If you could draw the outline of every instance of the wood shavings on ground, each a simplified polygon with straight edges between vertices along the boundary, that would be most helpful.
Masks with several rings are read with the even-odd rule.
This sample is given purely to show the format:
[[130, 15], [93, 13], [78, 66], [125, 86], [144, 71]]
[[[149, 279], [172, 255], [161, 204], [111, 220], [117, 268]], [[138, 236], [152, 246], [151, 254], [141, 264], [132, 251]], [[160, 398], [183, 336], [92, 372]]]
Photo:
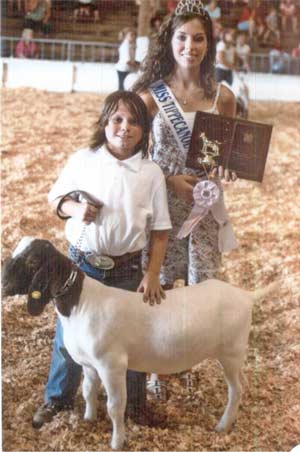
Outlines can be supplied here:
[[[180, 384], [178, 376], [168, 377], [169, 400], [166, 404], [150, 401], [152, 409], [168, 417], [164, 428], [140, 427], [128, 420], [126, 450], [140, 451], [288, 451], [300, 441], [300, 333], [299, 329], [300, 299], [300, 234], [299, 230], [300, 210], [300, 188], [299, 129], [300, 103], [258, 102], [250, 104], [251, 119], [275, 124], [263, 185], [241, 180], [225, 187], [226, 201], [239, 242], [239, 248], [223, 258], [222, 278], [247, 289], [260, 287], [278, 277], [283, 279], [280, 292], [255, 306], [247, 361], [245, 365], [244, 395], [237, 421], [231, 432], [218, 435], [214, 430], [226, 403], [226, 389], [221, 369], [214, 361], [205, 361], [192, 370], [199, 378], [199, 387], [191, 398]], [[79, 148], [87, 146], [103, 100], [101, 95], [81, 93], [64, 94], [50, 93], [29, 89], [7, 89], [2, 91], [2, 125], [3, 129], [2, 150], [2, 258], [8, 256], [23, 235], [29, 235], [49, 239], [64, 253], [67, 249], [62, 223], [50, 210], [47, 201], [47, 194], [69, 155]], [[33, 318], [26, 313], [25, 297], [8, 297], [2, 303], [2, 327], [3, 451], [100, 451], [110, 450], [111, 425], [106, 413], [104, 393], [100, 394], [98, 420], [91, 424], [83, 422], [84, 403], [79, 390], [73, 411], [60, 413], [52, 423], [35, 430], [31, 427], [32, 414], [43, 399], [44, 386], [47, 378], [55, 326], [55, 312], [50, 304], [41, 317]]]

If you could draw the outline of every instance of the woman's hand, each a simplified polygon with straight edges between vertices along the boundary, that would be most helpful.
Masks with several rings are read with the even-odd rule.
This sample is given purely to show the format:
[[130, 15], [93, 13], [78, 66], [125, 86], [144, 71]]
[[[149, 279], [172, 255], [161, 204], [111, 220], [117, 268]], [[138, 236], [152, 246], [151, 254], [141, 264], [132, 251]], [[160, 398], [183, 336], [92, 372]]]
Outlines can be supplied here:
[[136, 292], [144, 292], [143, 299], [145, 303], [149, 302], [152, 307], [155, 303], [160, 305], [162, 299], [166, 299], [165, 293], [160, 284], [159, 275], [148, 271], [144, 276]]
[[187, 175], [175, 175], [167, 177], [167, 186], [169, 190], [173, 191], [178, 198], [188, 203], [192, 204], [194, 200], [193, 195], [193, 189], [195, 185], [199, 182], [199, 178], [195, 176]]
[[233, 182], [237, 180], [237, 176], [235, 172], [227, 169], [224, 169], [223, 166], [219, 166], [219, 167], [214, 168], [211, 174], [214, 177], [218, 176], [221, 180], [223, 179], [227, 182], [233, 181]]

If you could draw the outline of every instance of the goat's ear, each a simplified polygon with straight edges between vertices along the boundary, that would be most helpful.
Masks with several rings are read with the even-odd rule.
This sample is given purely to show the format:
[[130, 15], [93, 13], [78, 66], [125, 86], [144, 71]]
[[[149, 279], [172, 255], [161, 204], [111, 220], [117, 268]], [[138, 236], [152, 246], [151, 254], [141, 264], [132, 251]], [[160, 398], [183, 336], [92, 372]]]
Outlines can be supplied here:
[[51, 296], [50, 289], [50, 283], [48, 266], [45, 265], [37, 271], [34, 276], [30, 285], [28, 293], [28, 297], [27, 308], [30, 315], [36, 316], [40, 315], [43, 311], [46, 305], [49, 301]]

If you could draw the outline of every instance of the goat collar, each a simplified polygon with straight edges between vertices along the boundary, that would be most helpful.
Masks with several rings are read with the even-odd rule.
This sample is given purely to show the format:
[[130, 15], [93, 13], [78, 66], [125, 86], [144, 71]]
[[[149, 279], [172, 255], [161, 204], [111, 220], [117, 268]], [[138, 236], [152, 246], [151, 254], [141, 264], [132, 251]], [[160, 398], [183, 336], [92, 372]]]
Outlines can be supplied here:
[[63, 286], [53, 295], [53, 298], [57, 298], [62, 296], [66, 294], [71, 287], [72, 287], [75, 282], [78, 272], [78, 270], [74, 268], [73, 268], [68, 278], [65, 282]]

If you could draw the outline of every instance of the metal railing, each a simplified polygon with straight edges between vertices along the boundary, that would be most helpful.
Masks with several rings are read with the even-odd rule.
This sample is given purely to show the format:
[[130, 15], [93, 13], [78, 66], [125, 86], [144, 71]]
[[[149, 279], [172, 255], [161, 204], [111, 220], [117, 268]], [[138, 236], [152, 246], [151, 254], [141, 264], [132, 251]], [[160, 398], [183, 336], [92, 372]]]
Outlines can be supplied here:
[[[250, 55], [250, 67], [253, 72], [262, 73], [270, 73], [271, 69], [270, 58], [268, 53], [254, 53]], [[287, 55], [285, 59], [285, 69], [283, 72], [284, 74], [293, 75], [300, 75], [300, 57], [295, 58]]]
[[[118, 44], [114, 44], [102, 42], [96, 42], [50, 39], [33, 39], [40, 49], [39, 58], [43, 59], [61, 61], [94, 62], [109, 62], [113, 63], [117, 61], [118, 57]], [[253, 53], [250, 57], [250, 65], [253, 72], [266, 73], [270, 73], [270, 63], [268, 53]], [[15, 47], [20, 38], [14, 37], [1, 37], [1, 57], [9, 57], [15, 55]], [[286, 66], [285, 73], [292, 75], [300, 75], [300, 58], [293, 58], [291, 57], [286, 60]]]
[[[101, 42], [76, 41], [72, 40], [40, 39], [39, 39], [32, 40], [36, 43], [39, 49], [39, 58], [42, 59], [62, 61], [97, 62], [116, 62], [118, 58], [118, 45], [109, 43]], [[12, 37], [1, 37], [1, 57], [10, 57], [15, 56], [15, 51], [16, 45], [20, 38]]]

